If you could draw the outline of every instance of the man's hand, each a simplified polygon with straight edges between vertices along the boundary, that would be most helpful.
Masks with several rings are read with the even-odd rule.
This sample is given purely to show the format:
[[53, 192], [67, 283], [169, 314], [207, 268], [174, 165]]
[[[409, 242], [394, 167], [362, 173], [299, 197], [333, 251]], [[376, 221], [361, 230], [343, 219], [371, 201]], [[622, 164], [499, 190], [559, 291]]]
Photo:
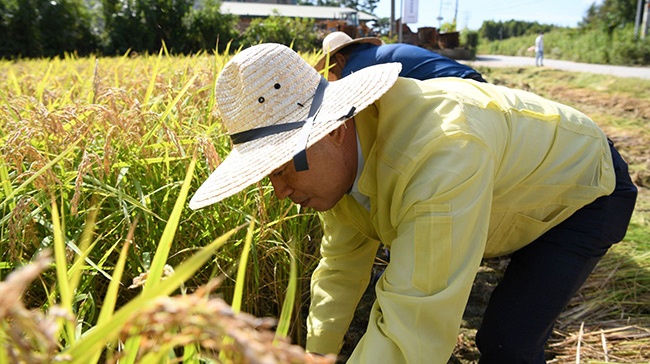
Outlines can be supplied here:
[[332, 354], [324, 355], [316, 353], [312, 353], [310, 352], [305, 354], [305, 364], [331, 364], [335, 363], [336, 359], [336, 355]]

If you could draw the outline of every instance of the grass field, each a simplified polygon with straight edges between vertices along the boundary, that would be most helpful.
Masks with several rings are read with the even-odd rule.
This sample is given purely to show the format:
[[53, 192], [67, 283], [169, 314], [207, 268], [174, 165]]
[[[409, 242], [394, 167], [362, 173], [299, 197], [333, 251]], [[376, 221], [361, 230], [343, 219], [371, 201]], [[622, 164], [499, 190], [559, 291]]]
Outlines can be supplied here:
[[[229, 57], [204, 54], [185, 57], [170, 56], [163, 51], [159, 54], [94, 59], [69, 57], [61, 60], [0, 61], [0, 245], [0, 313], [2, 320], [0, 361], [21, 358], [27, 362], [50, 362], [55, 359], [72, 362], [161, 362], [179, 354], [185, 362], [198, 362], [198, 357], [242, 361], [242, 347], [253, 347], [253, 355], [272, 355], [278, 359], [290, 351], [301, 359], [309, 276], [317, 260], [320, 231], [315, 215], [284, 201], [276, 201], [266, 180], [219, 204], [199, 211], [188, 210], [187, 199], [231, 148], [214, 110], [213, 91], [216, 76]], [[591, 361], [636, 363], [650, 361], [650, 176], [650, 133], [647, 127], [650, 117], [650, 82], [529, 68], [525, 69], [481, 69], [488, 81], [529, 90], [576, 107], [593, 117], [613, 139], [629, 163], [641, 194], [626, 241], [614, 247], [559, 321], [549, 347], [555, 362]], [[454, 359], [470, 363], [477, 358], [472, 339], [484, 300], [502, 269], [503, 260], [486, 261], [473, 292]], [[248, 316], [229, 322], [225, 303], [232, 312], [247, 312], [257, 317], [280, 317], [276, 336], [267, 323]], [[8, 274], [29, 262], [40, 262], [18, 275]], [[51, 263], [36, 258], [44, 251], [51, 251]], [[354, 326], [348, 348], [364, 327]], [[222, 325], [210, 320], [225, 312]], [[287, 350], [286, 335], [297, 345]], [[303, 54], [313, 64], [319, 55]], [[212, 282], [197, 294], [196, 288]], [[224, 332], [233, 338], [223, 342]]]

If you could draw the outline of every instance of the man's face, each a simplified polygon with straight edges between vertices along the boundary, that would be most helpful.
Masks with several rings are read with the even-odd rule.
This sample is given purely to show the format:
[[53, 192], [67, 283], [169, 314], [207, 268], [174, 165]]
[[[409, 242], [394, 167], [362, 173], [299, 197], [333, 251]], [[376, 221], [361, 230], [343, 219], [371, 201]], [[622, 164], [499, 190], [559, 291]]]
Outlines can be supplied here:
[[341, 78], [346, 61], [346, 57], [341, 54], [337, 52], [330, 59], [330, 67], [328, 71], [328, 81], [335, 81]]
[[[309, 207], [319, 211], [325, 211], [331, 209], [350, 189], [356, 177], [357, 160], [356, 149], [356, 137], [353, 131], [353, 127], [345, 130], [343, 126], [316, 143], [307, 150], [308, 170], [299, 172], [296, 171], [292, 160], [269, 174], [269, 178], [274, 188], [276, 196], [280, 199], [288, 198], [303, 207]], [[350, 135], [354, 144], [352, 150], [349, 142]], [[349, 133], [348, 138], [341, 134]]]

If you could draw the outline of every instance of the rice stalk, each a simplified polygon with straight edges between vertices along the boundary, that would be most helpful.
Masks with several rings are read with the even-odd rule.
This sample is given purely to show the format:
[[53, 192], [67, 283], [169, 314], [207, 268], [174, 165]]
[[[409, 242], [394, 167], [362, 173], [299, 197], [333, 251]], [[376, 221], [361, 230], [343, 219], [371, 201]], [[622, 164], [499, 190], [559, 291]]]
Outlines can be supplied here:
[[155, 298], [169, 295], [194, 274], [198, 268], [213, 255], [215, 250], [224, 245], [233, 234], [242, 227], [238, 227], [217, 238], [211, 243], [205, 246], [180, 265], [174, 269], [174, 274], [163, 280], [147, 291], [143, 290], [137, 297], [127, 303], [114, 313], [111, 319], [100, 325], [96, 325], [89, 330], [78, 340], [74, 346], [69, 347], [62, 351], [61, 355], [72, 358], [71, 364], [85, 364], [96, 352], [101, 351], [106, 344], [116, 339], [122, 329], [132, 318], [139, 311]]
[[297, 266], [294, 254], [293, 249], [289, 250], [291, 266], [289, 280], [286, 293], [276, 331], [276, 338], [287, 338], [291, 324], [291, 318], [297, 290]]
[[[143, 287], [143, 292], [146, 293], [158, 285], [163, 273], [163, 272], [179, 222], [181, 213], [185, 205], [196, 162], [196, 156], [194, 156], [190, 163], [187, 173], [174, 207], [168, 220], [157, 248], [149, 270], [147, 280]], [[139, 337], [134, 337], [125, 343], [125, 351], [128, 355], [125, 359], [127, 363], [134, 362], [137, 351], [136, 349], [139, 345]]]
[[242, 301], [244, 284], [246, 279], [246, 272], [248, 263], [248, 259], [251, 248], [254, 228], [254, 219], [251, 219], [247, 232], [240, 258], [236, 277], [234, 294], [231, 305], [234, 312], [239, 313], [241, 309], [241, 303]]
[[150, 81], [143, 99], [142, 103], [146, 106], [149, 102], [149, 100], [153, 92], [156, 80], [157, 80], [163, 49], [161, 48], [155, 62], [152, 70], [152, 74], [150, 78]]
[[[59, 216], [58, 206], [55, 198], [51, 195], [51, 209], [53, 229], [53, 234], [56, 272], [57, 280], [57, 286], [61, 305], [61, 309], [70, 314], [73, 314], [73, 291], [68, 276], [68, 268], [67, 257], [63, 232], [61, 225], [61, 219]], [[65, 337], [68, 345], [74, 345], [76, 334], [74, 326], [72, 322], [68, 321], [65, 324]]]
[[301, 348], [281, 339], [276, 339], [271, 329], [275, 323], [273, 319], [260, 319], [244, 313], [237, 313], [220, 298], [209, 297], [209, 293], [216, 287], [219, 281], [214, 280], [190, 295], [171, 297], [162, 297], [154, 301], [130, 320], [130, 325], [121, 334], [128, 335], [132, 332], [136, 332], [145, 338], [138, 359], [139, 363], [159, 363], [171, 348], [183, 346], [196, 341], [201, 349], [200, 358], [206, 360], [228, 358], [230, 363], [334, 363], [334, 355], [310, 358]]
[[[102, 325], [112, 318], [119, 292], [120, 284], [127, 260], [127, 254], [132, 243], [135, 230], [138, 221], [139, 215], [135, 217], [123, 245], [117, 262], [102, 304], [102, 307], [97, 320], [96, 325]], [[98, 363], [101, 353], [100, 351], [96, 351], [94, 355], [90, 360], [89, 363]]]
[[4, 363], [15, 362], [37, 363], [51, 363], [56, 355], [58, 349], [57, 345], [58, 337], [57, 333], [59, 325], [56, 321], [60, 319], [71, 322], [72, 318], [56, 307], [51, 307], [46, 316], [39, 310], [27, 310], [23, 304], [21, 298], [31, 282], [37, 278], [41, 272], [47, 268], [51, 261], [49, 251], [44, 251], [36, 257], [33, 262], [11, 273], [6, 280], [0, 283], [0, 337], [2, 344], [0, 348], [0, 362]]
[[[15, 198], [18, 193], [23, 191], [28, 186], [39, 178], [43, 178], [46, 174], [52, 167], [65, 158], [71, 153], [73, 152], [78, 142], [68, 146], [68, 148], [62, 153], [61, 153], [49, 162], [40, 168], [35, 172], [28, 177], [21, 185], [16, 188], [7, 196], [0, 203], [0, 209], [3, 209], [8, 202]], [[49, 185], [44, 180], [38, 185]]]

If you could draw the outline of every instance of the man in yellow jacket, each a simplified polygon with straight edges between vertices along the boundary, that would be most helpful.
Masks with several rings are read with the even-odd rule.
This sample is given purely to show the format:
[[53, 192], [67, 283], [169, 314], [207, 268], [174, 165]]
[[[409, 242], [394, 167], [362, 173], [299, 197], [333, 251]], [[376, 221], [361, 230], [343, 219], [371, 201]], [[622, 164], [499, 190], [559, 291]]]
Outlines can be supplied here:
[[422, 81], [397, 77], [400, 64], [384, 64], [363, 69], [337, 81], [327, 82], [292, 50], [278, 44], [262, 44], [242, 51], [224, 67], [216, 84], [217, 107], [235, 148], [193, 196], [189, 207], [201, 208], [238, 192], [268, 175], [277, 196], [319, 211], [324, 229], [320, 262], [312, 277], [312, 300], [308, 322], [307, 350], [314, 353], [338, 353], [360, 297], [368, 284], [374, 257], [380, 243], [391, 249], [391, 261], [376, 285], [376, 297], [366, 333], [349, 359], [350, 363], [447, 363], [455, 344], [462, 316], [481, 258], [511, 254], [511, 261], [488, 306], [477, 339], [482, 363], [543, 363], [545, 343], [559, 314], [610, 246], [623, 239], [636, 199], [636, 189], [630, 180], [625, 163], [600, 129], [587, 116], [573, 109], [526, 92], [469, 80], [444, 78]]

